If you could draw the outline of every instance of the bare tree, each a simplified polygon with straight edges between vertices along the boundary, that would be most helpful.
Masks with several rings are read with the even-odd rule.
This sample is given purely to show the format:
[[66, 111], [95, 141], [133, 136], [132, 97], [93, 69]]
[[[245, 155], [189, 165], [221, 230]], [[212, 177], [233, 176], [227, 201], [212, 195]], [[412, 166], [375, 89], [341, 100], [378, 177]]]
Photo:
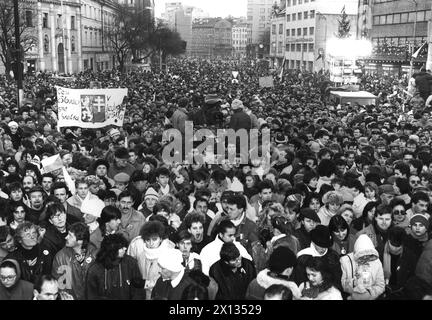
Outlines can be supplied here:
[[37, 1], [33, 0], [19, 3], [19, 9], [20, 15], [19, 24], [21, 48], [22, 52], [16, 52], [15, 45], [15, 36], [14, 29], [15, 23], [14, 18], [13, 1], [9, 0], [0, 1], [0, 58], [5, 68], [6, 74], [9, 75], [14, 62], [22, 61], [25, 53], [32, 49], [37, 43], [37, 30], [34, 25], [37, 21], [37, 6], [36, 8]]

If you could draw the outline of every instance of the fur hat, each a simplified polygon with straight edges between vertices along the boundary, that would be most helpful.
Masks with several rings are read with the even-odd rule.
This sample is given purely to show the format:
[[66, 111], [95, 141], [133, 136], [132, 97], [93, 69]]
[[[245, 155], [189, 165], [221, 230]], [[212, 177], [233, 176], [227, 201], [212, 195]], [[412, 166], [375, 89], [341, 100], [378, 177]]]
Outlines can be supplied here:
[[108, 162], [109, 161], [107, 161], [103, 159], [98, 159], [98, 161], [97, 159], [93, 165], [93, 168], [96, 172], [97, 167], [101, 165], [104, 165], [107, 169], [108, 170], [110, 166]]

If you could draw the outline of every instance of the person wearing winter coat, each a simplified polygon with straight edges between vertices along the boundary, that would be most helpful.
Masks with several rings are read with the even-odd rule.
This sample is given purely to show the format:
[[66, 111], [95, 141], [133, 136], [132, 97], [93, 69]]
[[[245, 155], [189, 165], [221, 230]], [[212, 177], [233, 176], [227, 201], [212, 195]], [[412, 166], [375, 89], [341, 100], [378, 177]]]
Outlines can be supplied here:
[[299, 287], [301, 294], [300, 300], [342, 300], [342, 296], [340, 290], [336, 288], [334, 276], [329, 265], [327, 264], [326, 260], [321, 257], [316, 257], [308, 256], [305, 265], [307, 277], [307, 281], [301, 283]]
[[342, 287], [340, 283], [342, 273], [339, 258], [339, 254], [332, 249], [333, 241], [327, 226], [319, 225], [311, 231], [311, 243], [310, 247], [302, 250], [297, 254], [297, 265], [293, 274], [293, 280], [299, 285], [302, 283], [307, 281], [306, 271], [306, 262], [311, 257], [322, 257], [332, 274], [333, 283], [340, 291]]
[[39, 276], [44, 275], [50, 275], [52, 266], [53, 254], [41, 244], [38, 243], [38, 239], [43, 232], [39, 227], [30, 222], [25, 222], [16, 228], [15, 235], [17, 249], [7, 255], [4, 259], [12, 259], [17, 261], [20, 267], [21, 273], [21, 279], [34, 283]]
[[66, 244], [64, 248], [57, 253], [53, 261], [52, 274], [55, 279], [57, 279], [59, 286], [59, 290], [65, 291], [73, 296], [75, 300], [83, 300], [85, 297], [85, 283], [87, 270], [88, 270], [91, 263], [95, 261], [97, 248], [90, 242], [90, 237], [89, 228], [83, 223], [79, 222], [71, 225], [66, 240]]
[[321, 223], [320, 219], [317, 214], [313, 209], [309, 208], [304, 208], [300, 210], [300, 228], [294, 231], [294, 236], [299, 240], [300, 246], [300, 250], [306, 249], [310, 246], [311, 240], [310, 233], [317, 225]]
[[354, 248], [355, 236], [349, 232], [349, 228], [348, 224], [342, 216], [338, 215], [330, 218], [329, 229], [330, 233], [333, 240], [333, 244], [332, 249], [336, 252], [341, 256], [345, 255], [352, 252]]
[[325, 205], [321, 207], [317, 214], [318, 214], [319, 217], [322, 225], [327, 226], [328, 226], [329, 223], [331, 218], [337, 214], [339, 209], [343, 203], [343, 196], [339, 193], [335, 191], [328, 191], [323, 197], [323, 202]]
[[101, 248], [97, 254], [96, 259], [88, 269], [85, 284], [86, 282], [85, 300], [145, 300], [144, 283], [142, 279], [136, 259], [126, 254], [127, 247], [128, 243], [124, 236], [119, 234], [113, 234], [105, 237], [101, 244]]
[[240, 129], [243, 129], [250, 130], [252, 126], [252, 122], [250, 116], [246, 114], [243, 110], [243, 103], [241, 100], [235, 99], [234, 101], [233, 99], [231, 106], [234, 113], [231, 117], [229, 125], [229, 129], [230, 128], [236, 131]]
[[182, 265], [183, 255], [178, 249], [168, 248], [163, 250], [157, 261], [158, 265], [161, 267], [160, 276], [157, 280], [150, 297], [154, 300], [181, 300], [186, 289], [191, 285], [195, 285], [197, 284], [189, 275], [185, 270], [185, 267]]
[[392, 226], [392, 211], [390, 206], [383, 204], [379, 204], [376, 210], [374, 218], [371, 224], [356, 234], [356, 238], [365, 233], [371, 240], [379, 254], [380, 260], [383, 261], [384, 246], [387, 240], [389, 228]]
[[184, 136], [185, 132], [185, 123], [188, 119], [187, 110], [182, 106], [186, 106], [188, 103], [188, 99], [186, 98], [181, 98], [179, 101], [179, 106], [177, 109], [176, 107], [172, 107], [167, 111], [165, 115], [167, 120], [172, 124], [173, 128], [179, 130]]
[[385, 290], [385, 283], [383, 269], [381, 261], [379, 259], [379, 255], [373, 244], [371, 239], [366, 235], [364, 234], [359, 236], [354, 245], [354, 252], [340, 258], [342, 270], [342, 286], [345, 293], [349, 294], [348, 300], [376, 300]]
[[1, 262], [0, 267], [0, 300], [31, 300], [33, 296], [33, 284], [27, 281], [21, 279], [21, 273], [19, 265], [17, 261], [12, 259], [6, 259]]
[[210, 267], [209, 276], [215, 280], [218, 286], [218, 290], [216, 296], [216, 300], [245, 300], [246, 291], [250, 283], [256, 276], [256, 272], [253, 263], [247, 259], [243, 258], [235, 244], [231, 242], [223, 243], [220, 253], [220, 260], [216, 262]]
[[286, 286], [292, 293], [293, 299], [300, 299], [301, 294], [296, 283], [290, 280], [290, 277], [297, 262], [296, 259], [296, 255], [287, 247], [281, 246], [274, 249], [268, 261], [268, 268], [260, 271], [257, 276], [249, 285], [246, 294], [246, 300], [264, 300], [265, 292], [270, 286], [278, 284]]
[[141, 273], [141, 277], [145, 282], [146, 299], [151, 299], [151, 293], [160, 275], [160, 268], [157, 262], [158, 259], [164, 250], [170, 248], [174, 248], [176, 245], [166, 238], [166, 230], [163, 224], [158, 221], [149, 221], [144, 224], [140, 231], [140, 235], [132, 240], [128, 248], [128, 255], [136, 259], [137, 259], [140, 273]]

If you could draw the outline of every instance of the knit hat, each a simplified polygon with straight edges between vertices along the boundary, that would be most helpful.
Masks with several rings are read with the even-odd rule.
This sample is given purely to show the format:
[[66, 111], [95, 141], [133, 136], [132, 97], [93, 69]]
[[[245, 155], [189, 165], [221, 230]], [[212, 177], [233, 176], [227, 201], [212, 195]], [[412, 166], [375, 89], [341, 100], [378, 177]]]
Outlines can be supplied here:
[[84, 214], [82, 215], [88, 214], [93, 216], [99, 218], [104, 207], [105, 207], [105, 203], [102, 200], [94, 198], [90, 199], [86, 198], [82, 203], [80, 211]]
[[318, 223], [321, 223], [321, 221], [319, 217], [315, 211], [313, 209], [309, 208], [304, 208], [300, 210], [300, 215], [301, 219], [307, 218], [312, 220]]
[[115, 182], [124, 183], [128, 183], [130, 179], [130, 176], [127, 174], [123, 172], [119, 172], [121, 173], [116, 174], [113, 178]]
[[14, 121], [10, 121], [8, 124], [9, 127], [19, 127], [18, 123]]
[[243, 109], [244, 105], [243, 107], [243, 102], [241, 100], [237, 99], [235, 99], [234, 101], [233, 99], [231, 106], [233, 110], [242, 109]]
[[229, 190], [235, 192], [244, 192], [244, 188], [242, 183], [236, 178], [234, 178], [230, 188]]
[[318, 225], [317, 227], [310, 232], [311, 240], [313, 243], [321, 247], [325, 248], [329, 248], [333, 245], [333, 241], [330, 233], [329, 228], [323, 225]]
[[284, 270], [288, 268], [295, 267], [297, 263], [296, 259], [296, 255], [288, 247], [282, 246], [278, 246], [272, 253], [268, 261], [268, 269], [272, 272], [279, 274], [281, 274]]
[[150, 187], [149, 187], [146, 192], [144, 198], [145, 200], [148, 197], [152, 197], [156, 199], [157, 200], [159, 199], [159, 195], [154, 188]]
[[181, 271], [185, 268], [182, 264], [183, 260], [183, 256], [181, 252], [178, 249], [168, 248], [164, 250], [163, 250], [160, 255], [158, 259], [158, 263], [162, 268], [167, 269], [172, 272], [179, 272]]
[[429, 221], [426, 217], [425, 215], [421, 214], [416, 214], [412, 216], [410, 220], [410, 226], [412, 226], [416, 223], [420, 223], [424, 225], [427, 230], [429, 229], [430, 222]]
[[289, 141], [288, 140], [287, 136], [286, 136], [281, 133], [277, 133], [275, 138], [275, 142], [278, 144], [285, 144]]

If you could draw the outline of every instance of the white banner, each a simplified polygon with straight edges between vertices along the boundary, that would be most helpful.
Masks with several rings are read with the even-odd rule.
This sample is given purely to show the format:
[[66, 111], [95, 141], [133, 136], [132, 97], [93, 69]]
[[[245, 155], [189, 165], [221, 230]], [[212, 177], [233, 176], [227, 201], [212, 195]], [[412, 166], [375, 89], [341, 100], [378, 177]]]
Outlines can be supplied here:
[[99, 128], [111, 125], [122, 127], [126, 108], [122, 104], [123, 100], [127, 95], [128, 89], [73, 89], [57, 87], [58, 111], [58, 127], [64, 127], [77, 126], [83, 128]]

